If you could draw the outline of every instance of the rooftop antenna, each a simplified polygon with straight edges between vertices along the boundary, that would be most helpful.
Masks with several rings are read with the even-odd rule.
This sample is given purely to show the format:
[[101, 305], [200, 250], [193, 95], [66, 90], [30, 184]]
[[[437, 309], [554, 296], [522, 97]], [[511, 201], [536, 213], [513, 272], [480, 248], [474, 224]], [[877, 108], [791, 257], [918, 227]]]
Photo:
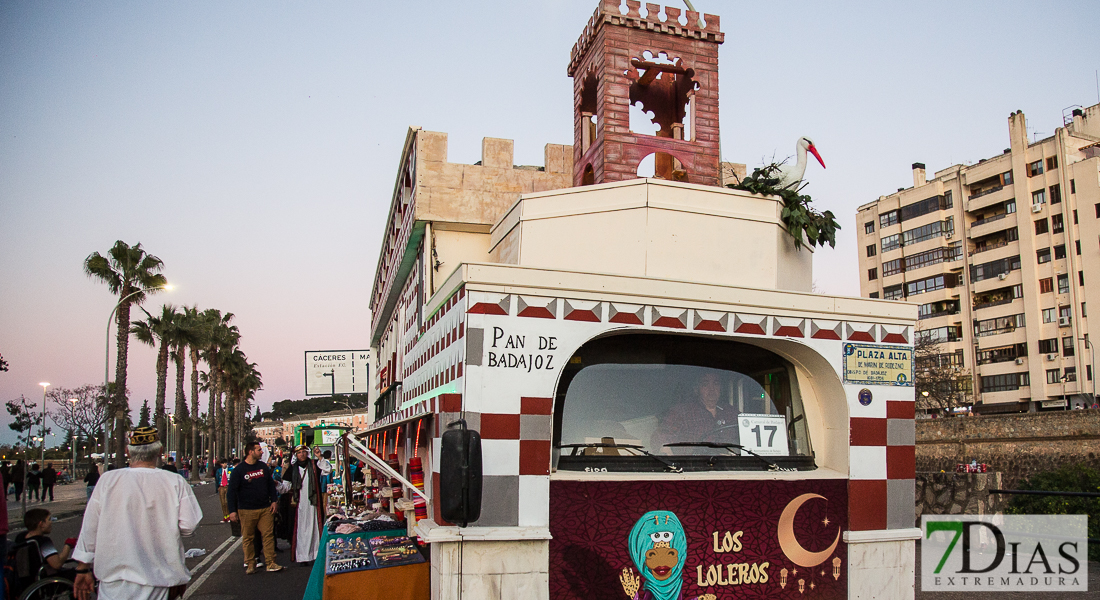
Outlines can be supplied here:
[[[694, 12], [698, 12], [693, 6], [691, 0], [684, 0], [685, 5], [687, 6], [688, 10]], [[704, 28], [704, 22], [701, 16], [698, 21], [697, 24], [699, 28]], [[1098, 96], [1100, 96], [1100, 92], [1098, 92]], [[701, 15], [703, 13], [697, 13]], [[1097, 89], [1100, 90], [1100, 88]]]

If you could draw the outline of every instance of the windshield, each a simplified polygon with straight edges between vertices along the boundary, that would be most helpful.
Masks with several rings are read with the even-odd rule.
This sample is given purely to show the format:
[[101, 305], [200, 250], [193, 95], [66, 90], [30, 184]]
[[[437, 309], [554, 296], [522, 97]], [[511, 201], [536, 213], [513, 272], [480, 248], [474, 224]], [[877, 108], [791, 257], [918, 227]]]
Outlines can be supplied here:
[[645, 457], [646, 453], [667, 458], [677, 469], [700, 470], [757, 469], [783, 467], [812, 468], [812, 456], [792, 366], [776, 354], [749, 344], [705, 338], [645, 334], [616, 336], [594, 340], [580, 349], [569, 362], [556, 399], [554, 442], [556, 469], [574, 470], [670, 471], [661, 462]]

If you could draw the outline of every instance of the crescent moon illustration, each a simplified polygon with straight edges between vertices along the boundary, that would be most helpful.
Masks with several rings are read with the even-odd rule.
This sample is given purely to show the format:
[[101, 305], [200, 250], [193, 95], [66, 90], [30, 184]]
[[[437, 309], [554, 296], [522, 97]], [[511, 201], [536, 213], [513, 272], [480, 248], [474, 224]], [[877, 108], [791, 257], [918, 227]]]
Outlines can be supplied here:
[[795, 498], [786, 506], [781, 514], [778, 524], [778, 542], [784, 554], [796, 565], [808, 568], [816, 566], [826, 561], [833, 553], [840, 539], [840, 529], [839, 526], [836, 537], [828, 549], [818, 552], [810, 552], [803, 548], [795, 536], [793, 527], [796, 514], [801, 506], [806, 502], [812, 499], [825, 499], [822, 495], [811, 493], [806, 493]]

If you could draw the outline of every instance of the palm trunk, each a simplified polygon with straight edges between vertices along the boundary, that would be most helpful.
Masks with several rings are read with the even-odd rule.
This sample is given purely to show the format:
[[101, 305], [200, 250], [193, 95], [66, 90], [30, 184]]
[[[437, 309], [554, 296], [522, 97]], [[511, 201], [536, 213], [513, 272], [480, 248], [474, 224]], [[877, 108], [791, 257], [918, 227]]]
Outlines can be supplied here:
[[216, 412], [216, 374], [212, 366], [209, 370], [209, 394], [206, 429], [206, 439], [207, 453], [212, 461], [217, 457], [214, 434], [216, 430], [216, 424], [215, 420]]
[[186, 402], [184, 386], [186, 364], [185, 349], [182, 345], [176, 348], [176, 355], [174, 358], [176, 365], [176, 388], [175, 411], [175, 420], [173, 428], [173, 434], [175, 437], [174, 450], [176, 450], [177, 456], [181, 454], [181, 428], [182, 422], [186, 415]]
[[167, 438], [167, 424], [165, 414], [165, 406], [168, 360], [169, 362], [169, 345], [166, 341], [162, 340], [158, 353], [157, 366], [157, 381], [156, 400], [154, 418], [155, 427], [157, 427], [159, 438], [162, 442], [166, 442]]
[[198, 369], [199, 353], [196, 347], [190, 346], [190, 355], [192, 367], [191, 376], [191, 437], [190, 452], [192, 468], [190, 474], [190, 481], [198, 481], [198, 470], [196, 466], [199, 430], [199, 384]]
[[235, 409], [235, 392], [231, 389], [227, 395], [225, 401], [226, 429], [227, 455], [233, 453], [232, 451], [236, 448], [235, 441], [236, 422]]
[[[126, 458], [126, 435], [125, 410], [127, 403], [126, 393], [127, 375], [128, 345], [130, 322], [130, 301], [124, 301], [118, 306], [117, 315], [118, 320], [116, 373], [115, 378], [115, 388], [111, 408], [115, 418], [114, 429], [116, 455], [112, 463], [118, 467], [124, 466]], [[120, 292], [120, 297], [124, 298], [136, 290], [130, 286], [125, 286]]]

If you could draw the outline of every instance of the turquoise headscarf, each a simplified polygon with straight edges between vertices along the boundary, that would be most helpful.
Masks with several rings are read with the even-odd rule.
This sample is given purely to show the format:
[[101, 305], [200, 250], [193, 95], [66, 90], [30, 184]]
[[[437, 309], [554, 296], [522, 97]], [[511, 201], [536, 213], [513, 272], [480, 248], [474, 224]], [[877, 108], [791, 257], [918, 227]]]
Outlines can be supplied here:
[[[682, 573], [687, 553], [686, 535], [676, 515], [668, 511], [652, 511], [645, 513], [636, 523], [629, 534], [629, 552], [636, 568], [645, 580], [644, 588], [649, 590], [655, 600], [679, 600], [682, 583]], [[650, 535], [660, 532], [669, 532], [673, 535], [670, 544], [677, 553], [677, 562], [667, 579], [660, 581], [653, 578], [645, 564], [646, 552], [654, 547], [654, 542]]]

